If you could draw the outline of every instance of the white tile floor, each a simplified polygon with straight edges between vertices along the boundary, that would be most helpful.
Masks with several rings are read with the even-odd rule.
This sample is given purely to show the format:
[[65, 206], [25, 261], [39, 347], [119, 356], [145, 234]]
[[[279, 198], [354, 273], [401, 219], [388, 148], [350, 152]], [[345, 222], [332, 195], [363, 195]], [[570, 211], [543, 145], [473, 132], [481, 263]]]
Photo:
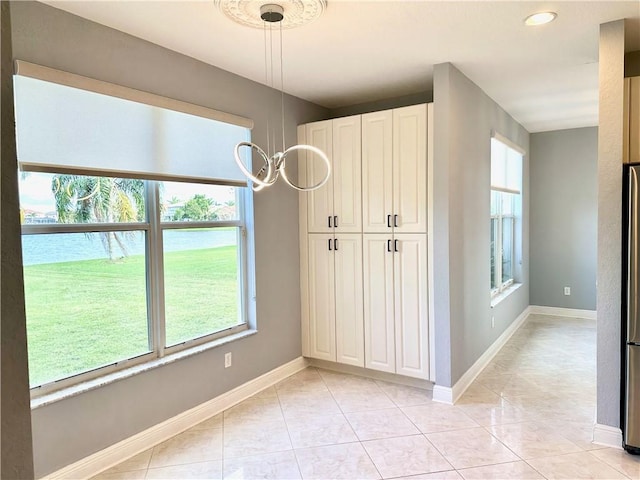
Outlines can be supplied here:
[[221, 414], [99, 475], [94, 479], [185, 479], [189, 478], [356, 479], [381, 478], [442, 479], [595, 479], [640, 478], [640, 460], [621, 451], [591, 444], [595, 405], [595, 321], [533, 315], [494, 359], [455, 406], [432, 402], [429, 391], [311, 368], [305, 370], [233, 407]]

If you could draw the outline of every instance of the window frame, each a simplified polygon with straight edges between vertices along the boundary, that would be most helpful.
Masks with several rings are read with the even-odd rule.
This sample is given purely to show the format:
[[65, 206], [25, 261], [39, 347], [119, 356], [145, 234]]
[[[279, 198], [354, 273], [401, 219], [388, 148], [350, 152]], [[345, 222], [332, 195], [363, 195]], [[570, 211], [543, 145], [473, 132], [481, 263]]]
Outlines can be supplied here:
[[[491, 254], [495, 259], [494, 276], [492, 280], [495, 287], [490, 286], [490, 296], [492, 301], [501, 294], [517, 283], [516, 279], [519, 274], [516, 263], [517, 256], [522, 254], [521, 250], [522, 228], [521, 222], [523, 195], [522, 189], [524, 182], [524, 164], [526, 151], [518, 145], [494, 130], [491, 132], [490, 153], [491, 175], [490, 196], [490, 205], [493, 206], [494, 193], [497, 199], [495, 211], [490, 207], [490, 230], [492, 221], [496, 220], [495, 240]], [[502, 282], [503, 252], [503, 224], [505, 219], [510, 219], [512, 227], [511, 238], [511, 276], [506, 281]], [[494, 140], [506, 148], [504, 155], [499, 161], [506, 176], [494, 184], [494, 161], [496, 153], [493, 149]], [[504, 194], [512, 194], [509, 212], [505, 214], [502, 203]], [[508, 169], [515, 167], [519, 175], [516, 184], [510, 180]], [[515, 165], [510, 165], [510, 151], [519, 156], [519, 163]]]
[[[91, 381], [129, 368], [158, 360], [164, 357], [207, 344], [228, 336], [240, 333], [249, 329], [250, 315], [248, 302], [249, 296], [249, 283], [253, 280], [249, 268], [249, 216], [252, 211], [248, 188], [235, 185], [227, 185], [236, 189], [237, 220], [163, 222], [161, 217], [160, 198], [160, 186], [162, 180], [144, 179], [145, 190], [144, 194], [145, 220], [141, 222], [119, 223], [55, 223], [21, 224], [21, 235], [43, 235], [61, 233], [99, 233], [117, 231], [145, 231], [145, 256], [146, 302], [149, 352], [117, 361], [68, 376], [30, 387], [32, 399], [66, 388]], [[166, 346], [164, 278], [164, 248], [162, 235], [164, 231], [175, 229], [222, 228], [233, 227], [237, 229], [237, 241], [238, 303], [239, 312], [238, 323], [230, 327], [186, 340], [174, 345]], [[68, 174], [87, 175], [87, 173], [61, 169], [55, 174]], [[90, 172], [90, 176], [114, 177], [111, 172]], [[190, 178], [187, 183], [207, 185], [208, 182]], [[116, 178], [127, 178], [121, 175]]]
[[[161, 358], [167, 355], [204, 344], [248, 329], [247, 300], [248, 296], [247, 279], [247, 245], [246, 212], [245, 205], [246, 195], [242, 194], [241, 187], [236, 187], [236, 203], [238, 218], [234, 220], [214, 221], [187, 221], [163, 222], [160, 207], [159, 182], [154, 182], [150, 189], [150, 196], [154, 206], [153, 213], [156, 217], [157, 230], [151, 235], [152, 241], [158, 242], [152, 250], [158, 256], [153, 259], [158, 269], [156, 276], [158, 299], [162, 299], [162, 305], [157, 305], [159, 321], [157, 322], [160, 332], [154, 332], [154, 337], [159, 348], [158, 357]], [[187, 340], [171, 346], [166, 346], [166, 317], [164, 309], [165, 302], [164, 287], [164, 262], [163, 233], [167, 230], [210, 228], [225, 228], [232, 227], [237, 228], [237, 240], [238, 256], [237, 261], [239, 300], [239, 323], [234, 326]]]
[[[491, 215], [489, 219], [495, 220], [496, 230], [494, 238], [493, 253], [495, 265], [493, 279], [495, 287], [491, 289], [491, 296], [494, 297], [507, 289], [514, 283], [515, 252], [516, 219], [515, 210], [515, 199], [512, 199], [511, 213], [504, 215], [502, 206], [503, 196], [498, 194], [504, 193], [498, 190], [491, 189], [492, 194], [497, 193], [497, 213]], [[510, 220], [511, 226], [511, 260], [512, 270], [510, 278], [502, 282], [503, 272], [503, 255], [504, 257], [503, 231], [504, 219]]]

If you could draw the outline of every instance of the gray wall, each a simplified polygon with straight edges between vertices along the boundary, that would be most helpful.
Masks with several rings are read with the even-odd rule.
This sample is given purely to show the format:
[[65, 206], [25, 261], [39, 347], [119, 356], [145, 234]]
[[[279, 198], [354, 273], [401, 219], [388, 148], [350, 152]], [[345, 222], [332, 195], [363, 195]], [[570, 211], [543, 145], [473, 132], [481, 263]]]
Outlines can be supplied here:
[[[590, 310], [596, 309], [597, 211], [597, 127], [592, 127], [531, 134], [530, 181], [531, 202], [530, 235], [530, 303], [534, 305]], [[565, 296], [563, 290], [565, 286], [571, 287], [571, 296]]]
[[[434, 229], [434, 286], [436, 385], [451, 387], [523, 311], [529, 304], [529, 183], [528, 155], [524, 156], [523, 177], [522, 251], [516, 255], [516, 278], [523, 285], [492, 310], [490, 304], [490, 140], [493, 129], [524, 149], [529, 151], [529, 133], [453, 65], [447, 63], [434, 66], [434, 133], [435, 137], [433, 193]], [[491, 325], [491, 316], [495, 316], [495, 329]]]
[[597, 423], [614, 427], [620, 427], [620, 408], [621, 292], [621, 226], [623, 109], [624, 48], [625, 43], [624, 20], [602, 24], [600, 30], [599, 65], [599, 119], [598, 142], [598, 197], [597, 294]]
[[0, 125], [1, 144], [0, 161], [0, 231], [2, 235], [0, 243], [1, 273], [2, 280], [0, 284], [0, 364], [1, 368], [0, 377], [0, 417], [1, 421], [0, 436], [0, 478], [15, 479], [33, 478], [33, 466], [26, 337], [21, 251], [18, 213], [17, 170], [13, 101], [12, 74], [11, 33], [9, 2], [1, 2], [0, 7], [1, 36], [0, 41], [1, 60]]
[[[255, 219], [257, 318], [258, 334], [197, 355], [34, 410], [32, 414], [34, 455], [36, 475], [41, 476], [82, 458], [227, 391], [301, 355], [300, 328], [298, 217], [298, 193], [281, 183], [255, 196]], [[12, 5], [14, 53], [15, 58], [205, 106], [254, 119], [253, 139], [264, 144], [265, 111], [263, 98], [268, 89], [258, 84], [158, 46], [39, 3], [18, 1]], [[296, 125], [329, 116], [327, 110], [289, 96], [286, 100], [287, 136], [293, 141], [296, 137]], [[228, 351], [233, 352], [234, 366], [224, 370], [223, 354]], [[14, 229], [19, 228], [16, 218]]]

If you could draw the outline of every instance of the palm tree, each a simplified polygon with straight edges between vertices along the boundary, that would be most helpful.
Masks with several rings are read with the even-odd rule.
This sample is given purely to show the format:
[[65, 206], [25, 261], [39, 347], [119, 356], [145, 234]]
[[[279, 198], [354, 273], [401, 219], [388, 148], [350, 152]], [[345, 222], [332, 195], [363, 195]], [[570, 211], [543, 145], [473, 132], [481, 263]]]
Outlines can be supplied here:
[[[122, 223], [140, 221], [144, 221], [144, 184], [143, 180], [61, 174], [53, 176], [51, 186], [55, 199], [58, 218], [61, 223]], [[116, 259], [116, 245], [122, 256], [127, 257], [127, 252], [123, 236], [128, 235], [120, 232], [100, 232], [100, 238], [110, 260]]]

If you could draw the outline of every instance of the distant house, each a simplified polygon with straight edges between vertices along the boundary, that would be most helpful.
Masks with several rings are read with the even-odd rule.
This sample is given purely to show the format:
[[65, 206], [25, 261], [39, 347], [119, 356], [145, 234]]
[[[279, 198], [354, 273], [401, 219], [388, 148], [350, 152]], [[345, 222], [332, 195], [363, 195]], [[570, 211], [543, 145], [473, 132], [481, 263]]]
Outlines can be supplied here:
[[58, 221], [57, 212], [53, 211], [45, 212], [44, 213], [29, 209], [25, 209], [21, 211], [22, 223], [27, 224], [34, 224], [57, 223]]
[[237, 211], [235, 205], [219, 205], [214, 207], [214, 211], [217, 216], [217, 220], [233, 220], [237, 218]]
[[184, 202], [174, 203], [170, 204], [166, 203], [163, 205], [162, 212], [162, 221], [171, 221], [178, 209], [184, 207]]

